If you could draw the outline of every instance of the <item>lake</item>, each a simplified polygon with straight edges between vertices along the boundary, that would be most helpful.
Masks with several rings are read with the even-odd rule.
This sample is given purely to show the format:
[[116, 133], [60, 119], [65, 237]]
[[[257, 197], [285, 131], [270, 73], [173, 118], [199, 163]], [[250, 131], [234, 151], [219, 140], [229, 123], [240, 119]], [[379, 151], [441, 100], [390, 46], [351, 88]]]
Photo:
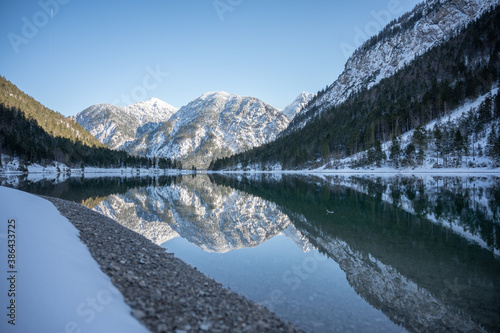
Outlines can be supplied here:
[[500, 331], [500, 178], [492, 175], [470, 176], [311, 175], [307, 176], [278, 174], [224, 175], [199, 174], [178, 176], [76, 178], [60, 179], [0, 178], [0, 182], [34, 193], [54, 196], [81, 203], [113, 219], [144, 236], [231, 289], [263, 305], [307, 332], [494, 331]]

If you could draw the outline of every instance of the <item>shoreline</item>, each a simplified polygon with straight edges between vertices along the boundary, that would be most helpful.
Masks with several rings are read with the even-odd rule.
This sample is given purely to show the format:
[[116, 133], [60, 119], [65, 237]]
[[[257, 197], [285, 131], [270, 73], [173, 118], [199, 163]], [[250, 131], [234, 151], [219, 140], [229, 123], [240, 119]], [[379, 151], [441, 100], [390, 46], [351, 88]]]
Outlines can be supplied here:
[[296, 328], [262, 306], [228, 289], [168, 252], [163, 248], [111, 219], [78, 204], [61, 199], [45, 196], [39, 196], [49, 201], [79, 230], [80, 240], [85, 244], [103, 272], [110, 277], [113, 284], [122, 293], [126, 303], [131, 307], [133, 316], [152, 332], [198, 332], [202, 331], [213, 332], [299, 332]]
[[208, 174], [286, 174], [309, 175], [344, 175], [371, 174], [376, 175], [380, 174], [395, 175], [412, 175], [417, 174], [440, 175], [465, 175], [469, 174], [473, 175], [477, 174], [496, 175], [500, 175], [500, 168], [489, 170], [487, 169], [471, 170], [456, 169], [456, 170], [452, 169], [445, 169], [441, 171], [435, 171], [440, 169], [398, 170], [369, 170], [363, 169], [359, 170], [353, 169], [325, 170], [282, 170], [284, 171], [276, 170], [262, 170], [240, 171], [236, 170], [226, 171], [207, 171]]
[[190, 170], [169, 170], [161, 171], [157, 170], [147, 171], [141, 170], [140, 172], [130, 171], [123, 171], [112, 169], [108, 170], [104, 169], [98, 171], [84, 172], [79, 171], [68, 173], [63, 172], [43, 171], [24, 172], [18, 171], [0, 171], [0, 177], [25, 176], [33, 175], [60, 176], [64, 178], [87, 176], [150, 176], [206, 174], [277, 174], [320, 175], [345, 175], [366, 174], [411, 175], [417, 174], [440, 175], [465, 175], [469, 174], [473, 175], [477, 174], [496, 175], [500, 175], [500, 168], [490, 169], [480, 169], [466, 170], [458, 168], [456, 169], [416, 169], [392, 170], [388, 169], [378, 170], [357, 169], [321, 170], [227, 170], [218, 171], [204, 170], [198, 170], [194, 172]]

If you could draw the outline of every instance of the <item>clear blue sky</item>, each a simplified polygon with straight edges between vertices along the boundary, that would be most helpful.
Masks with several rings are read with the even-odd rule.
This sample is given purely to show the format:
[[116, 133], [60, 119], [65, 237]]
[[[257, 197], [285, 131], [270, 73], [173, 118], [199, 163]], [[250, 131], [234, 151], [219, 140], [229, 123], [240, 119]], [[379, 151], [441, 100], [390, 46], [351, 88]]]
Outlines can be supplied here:
[[358, 46], [362, 37], [382, 27], [382, 23], [391, 20], [412, 9], [419, 2], [415, 0], [355, 0], [345, 1], [323, 0], [147, 0], [143, 1], [47, 0], [36, 1], [14, 0], [0, 0], [0, 74], [46, 106], [69, 117], [95, 103], [114, 103], [121, 105], [157, 97], [179, 108], [206, 92], [221, 90], [240, 95], [257, 97], [277, 108], [282, 108], [289, 103], [302, 91], [316, 92], [334, 81], [343, 70], [349, 46]]

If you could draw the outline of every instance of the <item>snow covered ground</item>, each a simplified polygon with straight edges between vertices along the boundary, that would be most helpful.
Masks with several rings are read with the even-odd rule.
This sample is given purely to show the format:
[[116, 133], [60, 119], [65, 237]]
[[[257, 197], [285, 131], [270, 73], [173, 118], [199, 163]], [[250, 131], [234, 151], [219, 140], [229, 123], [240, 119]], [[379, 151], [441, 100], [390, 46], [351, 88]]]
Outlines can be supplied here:
[[67, 175], [80, 175], [84, 174], [86, 177], [94, 175], [103, 176], [115, 176], [118, 174], [128, 175], [135, 174], [149, 175], [147, 174], [168, 174], [193, 173], [189, 170], [182, 170], [151, 168], [134, 168], [130, 167], [116, 168], [108, 168], [86, 167], [82, 170], [81, 168], [71, 168], [64, 164], [63, 163], [55, 162], [48, 166], [44, 166], [37, 164], [32, 164], [26, 167], [27, 170], [23, 171], [20, 170], [20, 162], [18, 158], [14, 158], [7, 155], [0, 155], [1, 164], [0, 169], [0, 174], [9, 175], [20, 175], [27, 172], [29, 175], [38, 174], [43, 174], [52, 175], [56, 174]]
[[0, 332], [146, 332], [149, 331], [130, 315], [130, 308], [125, 303], [122, 295], [111, 283], [110, 278], [102, 272], [85, 245], [80, 241], [77, 229], [48, 201], [27, 193], [0, 186], [0, 264], [2, 277], [0, 281]]
[[[484, 156], [480, 157], [464, 156], [465, 160], [470, 161], [474, 160], [476, 167], [442, 168], [434, 168], [435, 161], [432, 155], [427, 154], [424, 163], [420, 166], [413, 168], [394, 168], [386, 163], [380, 167], [369, 166], [364, 170], [370, 172], [384, 173], [388, 172], [397, 173], [465, 173], [500, 172], [500, 168], [491, 168], [492, 163], [491, 158]], [[422, 127], [428, 132], [431, 132], [435, 126], [445, 127], [455, 123], [470, 112], [476, 113], [480, 105], [489, 97], [493, 98], [498, 94], [499, 88], [494, 88], [489, 92], [477, 98], [466, 103], [449, 114], [437, 120], [432, 121]], [[322, 172], [329, 171], [334, 173], [339, 171], [331, 166], [337, 163], [341, 172], [358, 172], [363, 170], [353, 169], [350, 166], [353, 162], [363, 158], [365, 151], [340, 160], [336, 162], [334, 160], [314, 170]], [[400, 144], [402, 151], [410, 143], [415, 130], [411, 130], [402, 135]], [[388, 157], [392, 145], [392, 141], [382, 142], [382, 150]], [[484, 137], [475, 143], [476, 147], [479, 145], [484, 148], [487, 146], [487, 134]], [[489, 135], [489, 127], [485, 132]], [[485, 165], [479, 168], [478, 165]]]

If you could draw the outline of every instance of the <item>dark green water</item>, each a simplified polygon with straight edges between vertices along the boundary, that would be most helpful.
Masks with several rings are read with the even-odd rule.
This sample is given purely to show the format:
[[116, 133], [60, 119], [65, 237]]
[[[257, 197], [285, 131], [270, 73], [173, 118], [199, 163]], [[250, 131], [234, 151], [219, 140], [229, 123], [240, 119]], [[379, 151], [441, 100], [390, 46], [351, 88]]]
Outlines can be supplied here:
[[471, 331], [500, 331], [500, 179], [494, 176], [474, 177], [453, 177], [431, 176], [414, 177], [257, 175], [247, 176], [198, 175], [194, 176], [166, 176], [151, 178], [72, 178], [65, 180], [14, 180], [15, 186], [29, 192], [55, 196], [82, 203], [137, 231], [230, 288], [266, 306], [304, 330], [314, 332]]

